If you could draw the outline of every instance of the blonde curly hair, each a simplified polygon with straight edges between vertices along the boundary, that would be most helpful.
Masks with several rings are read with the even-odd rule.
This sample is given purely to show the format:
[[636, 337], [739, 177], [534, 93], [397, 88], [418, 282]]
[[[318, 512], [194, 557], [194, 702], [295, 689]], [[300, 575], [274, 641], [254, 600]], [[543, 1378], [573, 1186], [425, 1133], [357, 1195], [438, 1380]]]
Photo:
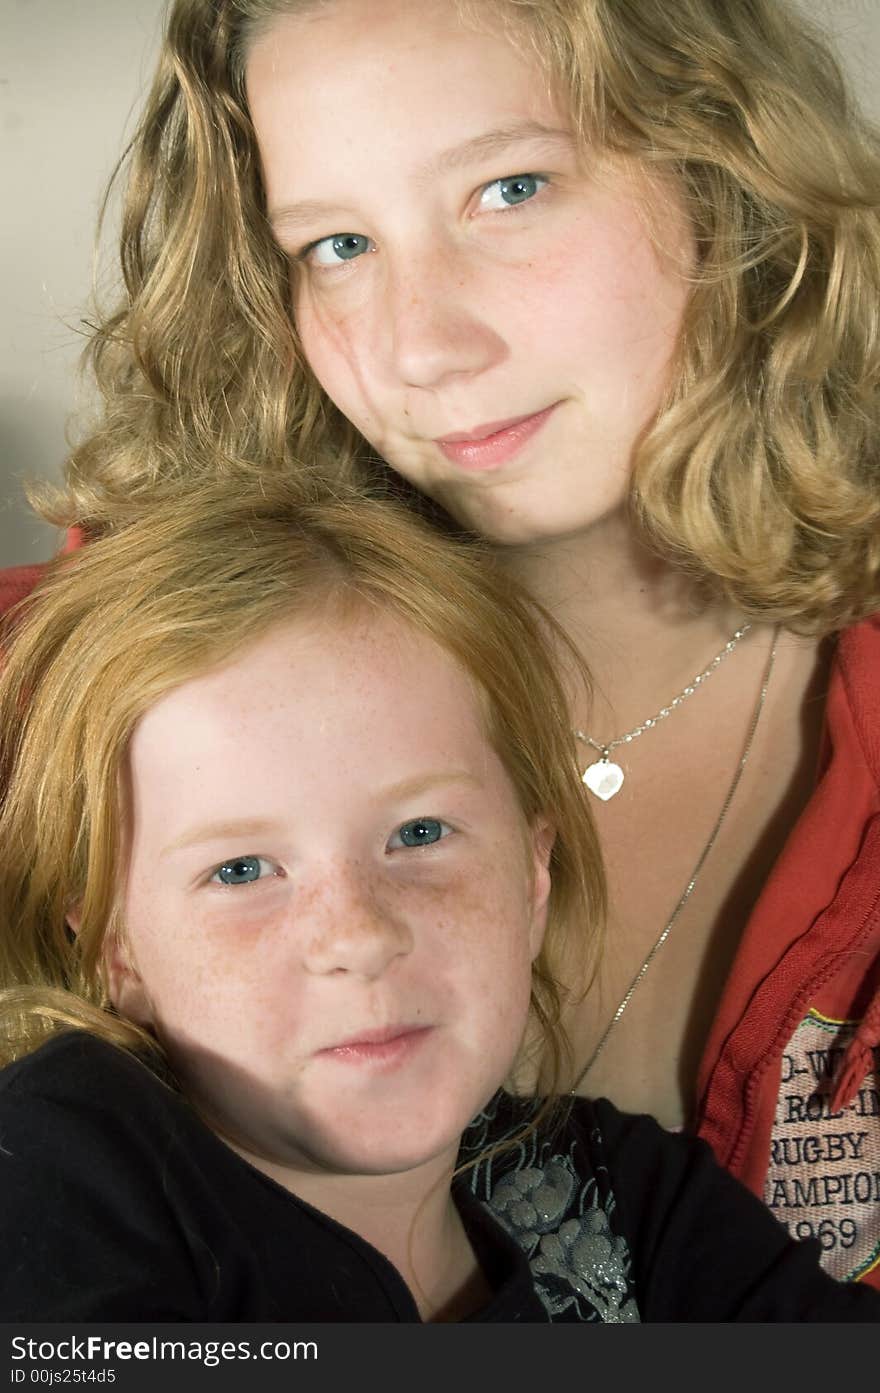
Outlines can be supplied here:
[[[880, 608], [880, 352], [880, 136], [850, 102], [838, 65], [818, 32], [782, 0], [457, 0], [464, 17], [478, 24], [498, 21], [543, 64], [583, 140], [626, 155], [680, 189], [693, 226], [697, 263], [666, 398], [635, 452], [632, 508], [652, 545], [749, 615], [808, 633], [832, 632]], [[385, 467], [324, 394], [306, 364], [291, 320], [288, 267], [266, 221], [259, 157], [245, 95], [244, 68], [250, 43], [273, 18], [333, 0], [175, 0], [170, 9], [158, 73], [123, 166], [128, 170], [122, 234], [123, 304], [96, 326], [88, 357], [105, 397], [102, 419], [71, 455], [65, 488], [41, 497], [44, 515], [97, 533], [124, 522], [180, 477], [254, 468], [266, 475], [298, 468], [297, 460], [331, 462], [343, 477], [374, 475]]]

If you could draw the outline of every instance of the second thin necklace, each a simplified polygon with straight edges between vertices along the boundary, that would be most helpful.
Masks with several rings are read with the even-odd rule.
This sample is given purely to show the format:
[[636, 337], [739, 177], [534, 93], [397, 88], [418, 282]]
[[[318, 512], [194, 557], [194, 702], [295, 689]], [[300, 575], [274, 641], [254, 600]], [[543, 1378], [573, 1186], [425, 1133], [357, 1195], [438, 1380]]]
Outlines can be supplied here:
[[588, 1059], [579, 1072], [571, 1088], [571, 1094], [575, 1093], [602, 1053], [612, 1032], [624, 1014], [636, 990], [647, 974], [656, 956], [665, 943], [694, 890], [702, 870], [714, 847], [738, 788], [749, 759], [764, 707], [777, 650], [779, 626], [774, 629], [759, 692], [741, 756], [736, 766], [725, 797], [707, 841], [701, 851], [687, 883], [671, 914], [635, 975]]

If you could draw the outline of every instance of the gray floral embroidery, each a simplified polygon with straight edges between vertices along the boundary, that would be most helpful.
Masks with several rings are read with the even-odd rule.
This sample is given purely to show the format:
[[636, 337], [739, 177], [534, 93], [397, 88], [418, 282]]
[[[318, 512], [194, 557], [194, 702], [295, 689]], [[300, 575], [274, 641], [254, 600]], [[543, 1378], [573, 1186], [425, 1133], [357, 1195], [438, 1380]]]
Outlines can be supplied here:
[[502, 1177], [494, 1188], [488, 1206], [527, 1252], [531, 1252], [539, 1241], [539, 1236], [551, 1233], [559, 1224], [570, 1203], [575, 1185], [574, 1176], [559, 1158], [552, 1158], [544, 1169], [525, 1167]]
[[[577, 1296], [590, 1303], [603, 1322], [627, 1323], [640, 1321], [637, 1303], [629, 1294], [630, 1284], [628, 1280], [629, 1256], [625, 1239], [612, 1233], [605, 1211], [594, 1206], [577, 1219], [569, 1220], [562, 1224], [557, 1233], [548, 1235], [541, 1240], [538, 1254], [530, 1263], [536, 1278], [536, 1288], [551, 1316], [577, 1304]], [[569, 1285], [576, 1295], [560, 1298], [547, 1283], [542, 1285], [539, 1280], [541, 1276], [552, 1276]]]
[[[548, 1143], [531, 1134], [514, 1147], [478, 1162], [471, 1173], [471, 1186], [475, 1195], [522, 1247], [528, 1257], [536, 1291], [551, 1319], [638, 1323], [640, 1317], [633, 1292], [630, 1255], [624, 1238], [613, 1231], [614, 1199], [605, 1169], [601, 1166], [585, 1180], [577, 1164], [577, 1143], [573, 1143], [567, 1155], [555, 1153]], [[468, 1139], [478, 1153], [489, 1134], [491, 1118], [483, 1114]]]

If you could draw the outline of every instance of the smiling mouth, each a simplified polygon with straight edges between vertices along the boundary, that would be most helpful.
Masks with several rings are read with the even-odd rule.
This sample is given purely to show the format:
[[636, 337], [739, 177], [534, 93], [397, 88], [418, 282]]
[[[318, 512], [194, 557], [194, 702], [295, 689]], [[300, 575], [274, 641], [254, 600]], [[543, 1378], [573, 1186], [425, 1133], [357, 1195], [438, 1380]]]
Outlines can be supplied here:
[[538, 412], [504, 421], [487, 423], [469, 432], [453, 433], [434, 441], [445, 457], [460, 468], [470, 471], [488, 470], [499, 467], [513, 457], [541, 428], [560, 403], [556, 402]]

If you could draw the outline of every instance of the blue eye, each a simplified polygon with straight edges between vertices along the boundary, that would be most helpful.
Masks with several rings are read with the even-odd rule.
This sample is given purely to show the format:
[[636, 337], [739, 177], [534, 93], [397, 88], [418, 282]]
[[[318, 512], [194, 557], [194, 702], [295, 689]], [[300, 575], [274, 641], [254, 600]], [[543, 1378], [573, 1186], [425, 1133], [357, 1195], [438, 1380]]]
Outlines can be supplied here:
[[360, 234], [347, 233], [325, 238], [313, 244], [305, 253], [305, 258], [318, 265], [329, 266], [352, 260], [373, 249], [370, 239]]
[[275, 875], [276, 869], [273, 863], [263, 858], [254, 856], [241, 856], [225, 862], [215, 870], [211, 877], [211, 882], [231, 886], [253, 883], [267, 875]]
[[486, 186], [480, 197], [480, 205], [491, 210], [500, 208], [514, 206], [534, 198], [538, 191], [548, 183], [547, 179], [537, 174], [525, 173], [497, 180]]
[[389, 840], [388, 847], [395, 848], [403, 847], [412, 848], [430, 845], [438, 841], [451, 831], [448, 825], [434, 818], [417, 818], [402, 824]]

